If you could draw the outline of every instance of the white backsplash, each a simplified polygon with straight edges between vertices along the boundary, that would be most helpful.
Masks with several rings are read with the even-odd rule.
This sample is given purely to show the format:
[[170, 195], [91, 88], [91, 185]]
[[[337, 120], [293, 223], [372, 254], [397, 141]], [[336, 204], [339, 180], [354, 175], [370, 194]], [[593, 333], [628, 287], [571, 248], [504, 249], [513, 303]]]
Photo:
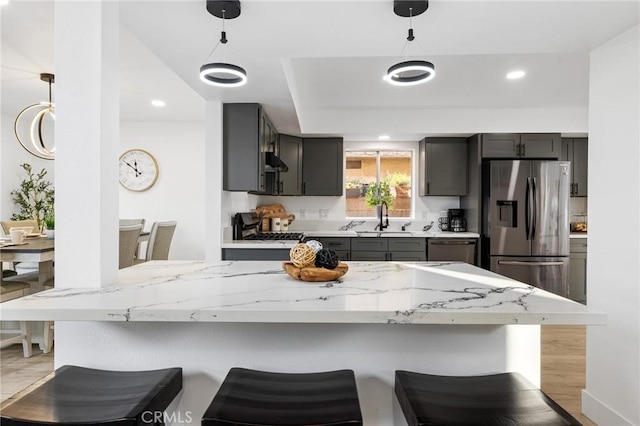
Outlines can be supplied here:
[[573, 215], [583, 215], [588, 217], [587, 207], [587, 203], [588, 197], [570, 197], [569, 208], [569, 219], [571, 222]]

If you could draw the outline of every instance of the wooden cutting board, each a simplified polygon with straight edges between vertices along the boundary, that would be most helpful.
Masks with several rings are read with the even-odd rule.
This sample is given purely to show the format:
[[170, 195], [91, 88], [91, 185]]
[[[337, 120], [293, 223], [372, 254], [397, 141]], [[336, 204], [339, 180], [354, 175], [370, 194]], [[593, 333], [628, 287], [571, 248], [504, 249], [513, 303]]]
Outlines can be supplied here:
[[299, 280], [310, 282], [323, 282], [336, 280], [344, 275], [348, 270], [348, 266], [346, 263], [340, 262], [336, 269], [332, 270], [323, 268], [313, 267], [305, 267], [301, 268], [296, 266], [291, 262], [283, 262], [283, 269], [293, 278]]

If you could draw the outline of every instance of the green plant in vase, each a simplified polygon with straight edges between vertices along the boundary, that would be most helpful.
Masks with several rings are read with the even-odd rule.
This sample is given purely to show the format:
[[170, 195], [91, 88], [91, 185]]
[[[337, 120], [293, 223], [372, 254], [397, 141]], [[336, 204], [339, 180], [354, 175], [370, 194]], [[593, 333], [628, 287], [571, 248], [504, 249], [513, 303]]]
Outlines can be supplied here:
[[53, 238], [54, 236], [55, 224], [55, 219], [53, 215], [49, 215], [44, 217], [44, 224], [46, 229], [45, 233], [49, 238]]
[[389, 209], [393, 209], [393, 203], [395, 196], [391, 192], [390, 185], [390, 181], [386, 179], [377, 183], [373, 183], [369, 184], [365, 197], [368, 207], [373, 207], [378, 206], [382, 204], [382, 202], [386, 202]]
[[11, 220], [27, 220], [32, 219], [36, 221], [38, 225], [38, 232], [42, 232], [44, 223], [44, 217], [53, 215], [54, 207], [54, 190], [51, 183], [45, 179], [47, 172], [44, 168], [39, 173], [34, 173], [30, 164], [24, 163], [19, 166], [25, 171], [27, 177], [21, 182], [19, 187], [11, 192], [12, 201], [18, 206], [20, 212], [12, 214]]

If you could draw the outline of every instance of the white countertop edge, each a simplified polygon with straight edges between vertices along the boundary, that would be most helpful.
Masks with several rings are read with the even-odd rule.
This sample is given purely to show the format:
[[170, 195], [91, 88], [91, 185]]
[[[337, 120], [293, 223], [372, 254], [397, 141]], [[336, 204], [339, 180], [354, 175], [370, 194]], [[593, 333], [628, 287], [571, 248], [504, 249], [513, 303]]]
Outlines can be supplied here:
[[606, 325], [606, 314], [594, 311], [583, 314], [572, 313], [568, 314], [514, 313], [452, 312], [414, 312], [409, 315], [399, 312], [288, 312], [266, 311], [261, 312], [251, 311], [195, 311], [191, 312], [177, 311], [171, 309], [163, 310], [154, 309], [153, 313], [143, 310], [86, 310], [82, 309], [57, 311], [38, 309], [0, 309], [0, 318], [4, 321], [28, 320], [33, 321], [87, 321], [110, 322], [172, 322], [253, 323], [289, 323], [312, 324], [380, 324], [427, 325], [431, 324], [448, 325]]
[[570, 235], [570, 239], [587, 239], [587, 233], [582, 234], [572, 233]]
[[266, 240], [237, 240], [233, 241], [226, 241], [221, 244], [221, 248], [246, 249], [290, 249], [294, 247], [299, 242], [296, 240], [282, 240], [278, 241]]

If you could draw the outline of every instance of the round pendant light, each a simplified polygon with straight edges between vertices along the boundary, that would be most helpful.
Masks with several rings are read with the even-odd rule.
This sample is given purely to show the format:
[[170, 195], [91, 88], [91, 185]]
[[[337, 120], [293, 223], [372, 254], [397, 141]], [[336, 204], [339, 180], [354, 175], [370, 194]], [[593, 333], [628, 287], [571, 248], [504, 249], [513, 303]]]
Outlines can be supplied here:
[[[224, 62], [212, 62], [201, 65], [199, 76], [201, 81], [212, 86], [223, 87], [238, 87], [247, 83], [247, 73], [245, 69], [239, 66]], [[222, 19], [223, 26], [220, 39], [209, 55], [210, 58], [220, 44], [225, 45], [228, 41], [225, 30], [225, 19], [232, 19], [237, 17], [241, 14], [240, 0], [207, 0], [207, 10], [213, 15]]]
[[[422, 60], [406, 60], [407, 59], [392, 66], [387, 70], [387, 74], [383, 77], [385, 81], [396, 86], [411, 86], [421, 84], [432, 80], [435, 76], [435, 67], [433, 63]], [[418, 1], [414, 1], [394, 0], [394, 13], [400, 17], [410, 17], [410, 22], [405, 49], [410, 42], [415, 41], [412, 25], [412, 17], [419, 15], [426, 11], [428, 7], [428, 0]]]
[[203, 65], [200, 69], [200, 78], [203, 82], [214, 86], [223, 87], [238, 87], [244, 85], [247, 81], [246, 71], [241, 67], [232, 64], [224, 63], [210, 63]]
[[387, 74], [384, 78], [386, 81], [393, 85], [404, 86], [416, 85], [424, 83], [434, 78], [435, 74], [435, 67], [431, 62], [419, 60], [413, 60], [409, 61], [401, 62], [392, 66], [388, 69]]
[[[32, 155], [47, 160], [53, 160], [55, 157], [55, 147], [51, 140], [45, 140], [45, 132], [50, 138], [53, 134], [53, 125], [55, 122], [55, 106], [52, 102], [52, 86], [55, 78], [53, 74], [47, 73], [42, 73], [39, 78], [49, 84], [49, 102], [43, 101], [37, 104], [31, 105], [23, 109], [16, 118], [14, 125], [14, 133], [18, 141], [23, 148]], [[45, 119], [50, 118], [50, 126], [45, 126]]]

